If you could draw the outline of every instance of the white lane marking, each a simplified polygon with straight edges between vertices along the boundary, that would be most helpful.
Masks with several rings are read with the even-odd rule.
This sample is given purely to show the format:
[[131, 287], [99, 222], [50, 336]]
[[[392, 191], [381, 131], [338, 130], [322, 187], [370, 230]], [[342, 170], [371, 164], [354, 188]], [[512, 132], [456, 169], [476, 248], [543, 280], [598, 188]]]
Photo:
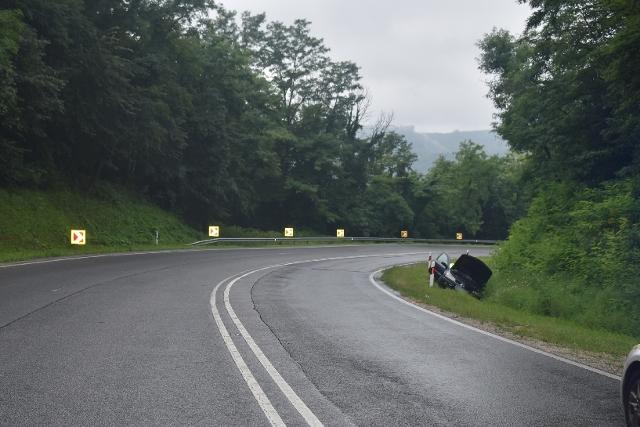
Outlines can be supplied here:
[[[58, 262], [67, 261], [82, 260], [95, 258], [112, 257], [119, 257], [141, 255], [166, 254], [196, 252], [221, 251], [263, 250], [277, 250], [283, 248], [258, 247], [260, 248], [193, 248], [169, 250], [148, 251], [126, 252], [88, 255], [64, 257], [59, 257], [50, 259], [30, 261], [23, 261], [12, 263], [6, 263], [0, 264], [0, 269]], [[292, 248], [295, 249], [318, 249], [335, 248], [335, 245], [321, 245], [301, 248]], [[365, 246], [356, 244], [350, 245], [344, 244], [339, 247], [360, 247]]]
[[225, 343], [235, 363], [253, 395], [272, 426], [285, 426], [285, 424], [280, 416], [273, 406], [253, 375], [240, 354], [222, 320], [216, 305], [216, 293], [218, 289], [227, 279], [225, 279], [216, 286], [210, 296], [210, 304], [214, 319]]
[[375, 271], [369, 275], [369, 281], [378, 289], [387, 295], [406, 305], [435, 317], [473, 331], [516, 346], [554, 359], [586, 370], [616, 380], [621, 380], [621, 377], [574, 361], [530, 346], [489, 332], [455, 320], [414, 304], [394, 294], [390, 291], [382, 286], [375, 280], [375, 276], [386, 269], [386, 268]]
[[309, 426], [321, 426], [323, 425], [315, 415], [282, 377], [278, 371], [274, 367], [253, 339], [237, 316], [230, 303], [229, 296], [231, 287], [239, 280], [253, 272], [250, 272], [235, 279], [226, 286], [224, 293], [224, 298], [225, 306], [233, 322], [236, 326], [247, 343], [262, 365], [290, 402], [305, 420]]
[[156, 253], [170, 253], [173, 251], [155, 251], [151, 252], [137, 252], [123, 253], [103, 254], [80, 256], [62, 257], [51, 259], [32, 261], [19, 262], [7, 264], [1, 264], [0, 269], [5, 268], [17, 267], [24, 266], [42, 264], [66, 261], [80, 260], [103, 257], [124, 256], [138, 255]]
[[[323, 425], [315, 415], [282, 377], [256, 343], [242, 323], [231, 306], [229, 294], [232, 286], [241, 279], [258, 272], [271, 269], [306, 263], [337, 260], [378, 257], [421, 255], [426, 255], [427, 252], [411, 252], [405, 253], [370, 254], [364, 255], [341, 257], [334, 257], [304, 260], [271, 265], [235, 275], [226, 278], [215, 287], [210, 298], [210, 304], [216, 323], [233, 358], [250, 388], [249, 379], [253, 381], [268, 403], [269, 401], [239, 353], [220, 317], [216, 305], [216, 299], [215, 295], [219, 287], [228, 280], [230, 281], [224, 292], [224, 304], [230, 317], [256, 357], [290, 402], [310, 426], [319, 426]], [[258, 394], [251, 389], [259, 404]], [[269, 402], [272, 409], [277, 412]], [[243, 372], [246, 367], [247, 371]], [[265, 414], [267, 413], [263, 407]]]

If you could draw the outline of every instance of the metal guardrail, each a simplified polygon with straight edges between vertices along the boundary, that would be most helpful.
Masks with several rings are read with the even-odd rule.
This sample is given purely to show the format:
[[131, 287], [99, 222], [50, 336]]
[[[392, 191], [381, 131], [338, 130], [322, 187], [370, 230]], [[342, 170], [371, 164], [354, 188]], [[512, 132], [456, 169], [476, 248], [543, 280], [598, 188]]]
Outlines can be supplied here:
[[378, 242], [423, 243], [439, 243], [450, 244], [454, 243], [463, 244], [486, 244], [490, 245], [497, 244], [498, 240], [462, 239], [464, 240], [448, 239], [431, 239], [409, 238], [362, 237], [340, 237], [321, 236], [317, 237], [263, 237], [231, 238], [216, 238], [198, 241], [191, 243], [190, 246], [198, 246], [221, 243], [241, 243], [264, 242], [285, 242], [289, 241], [306, 242], [304, 241], [313, 242], [321, 241], [328, 242], [361, 241]]

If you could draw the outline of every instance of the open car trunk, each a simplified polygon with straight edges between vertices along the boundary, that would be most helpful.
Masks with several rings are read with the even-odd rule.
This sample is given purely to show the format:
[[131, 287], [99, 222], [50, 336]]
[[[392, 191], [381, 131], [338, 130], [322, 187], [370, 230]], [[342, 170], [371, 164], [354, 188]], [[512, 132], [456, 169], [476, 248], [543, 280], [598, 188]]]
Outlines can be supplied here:
[[[488, 281], [492, 274], [492, 272], [486, 264], [477, 258], [466, 254], [459, 257], [451, 269], [452, 273], [456, 276], [462, 276], [465, 287], [468, 291], [480, 291]], [[468, 279], [472, 279], [470, 284]]]

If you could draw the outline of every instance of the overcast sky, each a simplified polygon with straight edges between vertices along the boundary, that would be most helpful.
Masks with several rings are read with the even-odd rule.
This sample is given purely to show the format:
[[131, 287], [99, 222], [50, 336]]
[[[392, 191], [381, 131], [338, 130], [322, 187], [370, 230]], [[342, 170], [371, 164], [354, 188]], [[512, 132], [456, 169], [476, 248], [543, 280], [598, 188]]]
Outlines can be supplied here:
[[372, 98], [371, 116], [375, 117], [381, 110], [394, 113], [394, 125], [414, 125], [418, 131], [431, 132], [490, 129], [494, 108], [486, 96], [485, 76], [477, 69], [478, 49], [475, 42], [494, 27], [504, 28], [518, 34], [522, 31], [530, 8], [513, 0], [402, 0], [380, 2], [363, 0], [221, 0], [226, 8], [239, 11], [266, 12], [269, 20], [277, 20], [290, 24], [296, 17], [311, 20], [313, 36], [324, 38], [334, 60], [351, 60], [360, 66], [364, 84]]

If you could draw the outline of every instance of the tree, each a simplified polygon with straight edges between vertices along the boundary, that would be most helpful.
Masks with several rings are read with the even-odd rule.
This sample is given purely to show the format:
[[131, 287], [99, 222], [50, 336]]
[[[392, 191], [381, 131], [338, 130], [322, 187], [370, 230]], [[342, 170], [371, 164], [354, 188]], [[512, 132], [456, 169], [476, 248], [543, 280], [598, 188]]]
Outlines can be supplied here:
[[519, 189], [521, 185], [520, 175], [523, 168], [522, 160], [514, 157], [487, 156], [482, 146], [469, 141], [463, 141], [460, 145], [454, 159], [448, 160], [441, 156], [423, 178], [416, 181], [414, 185], [415, 198], [417, 202], [416, 211], [421, 213], [416, 219], [416, 227], [422, 236], [431, 237], [452, 238], [457, 231], [469, 237], [499, 239], [506, 237], [509, 225], [523, 214], [523, 211], [529, 200], [526, 192]]
[[[640, 154], [640, 82], [636, 68], [640, 63], [640, 8], [638, 2], [622, 0], [529, 0], [533, 12], [523, 35], [515, 37], [504, 31], [495, 30], [479, 42], [482, 52], [480, 67], [491, 76], [489, 95], [499, 110], [496, 128], [513, 149], [527, 156], [526, 178], [534, 186], [534, 195], [526, 216], [513, 224], [508, 239], [495, 257], [495, 277], [499, 278], [492, 297], [537, 313], [564, 317], [586, 325], [634, 334], [640, 321], [637, 311], [640, 295], [637, 284], [639, 251], [637, 198], [640, 187], [638, 178]], [[590, 263], [594, 253], [598, 256], [597, 266]]]
[[490, 95], [500, 112], [496, 129], [516, 151], [530, 153], [541, 174], [593, 184], [624, 174], [631, 174], [637, 165], [640, 143], [640, 83], [636, 70], [640, 60], [639, 50], [630, 48], [640, 42], [637, 30], [640, 20], [640, 9], [635, 1], [574, 1], [536, 0], [529, 2], [534, 9], [524, 34], [517, 39], [504, 30], [495, 30], [478, 43], [482, 50], [480, 68], [494, 78], [490, 83]]
[[64, 84], [54, 69], [46, 64], [44, 60], [46, 41], [38, 38], [36, 31], [23, 21], [24, 14], [18, 9], [0, 11], [0, 117], [2, 124], [0, 131], [0, 183], [9, 184], [29, 184], [41, 182], [46, 167], [51, 168], [50, 151], [44, 150], [47, 146], [46, 127], [52, 117], [63, 109], [60, 97], [60, 92]]

